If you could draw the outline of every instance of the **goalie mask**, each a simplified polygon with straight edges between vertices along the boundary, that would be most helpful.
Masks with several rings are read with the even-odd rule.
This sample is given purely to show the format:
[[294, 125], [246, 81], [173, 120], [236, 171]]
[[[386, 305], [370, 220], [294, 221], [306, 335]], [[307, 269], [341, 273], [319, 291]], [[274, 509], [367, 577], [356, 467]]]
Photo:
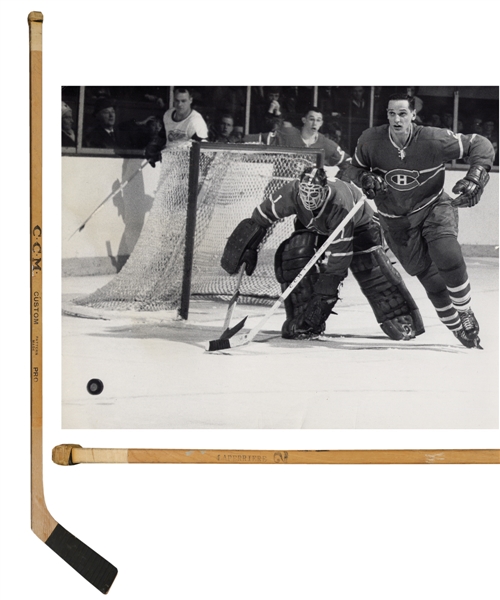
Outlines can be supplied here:
[[300, 176], [299, 191], [299, 196], [302, 203], [306, 209], [312, 211], [317, 210], [322, 207], [328, 195], [328, 190], [327, 177], [324, 169], [315, 167], [307, 167]]

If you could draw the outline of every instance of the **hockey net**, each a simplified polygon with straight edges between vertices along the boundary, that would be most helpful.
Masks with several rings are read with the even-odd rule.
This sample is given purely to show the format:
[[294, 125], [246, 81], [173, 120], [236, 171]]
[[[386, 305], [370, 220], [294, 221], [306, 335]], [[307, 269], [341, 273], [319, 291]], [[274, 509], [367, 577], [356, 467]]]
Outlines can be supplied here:
[[[248, 145], [244, 146], [212, 145], [200, 143], [193, 256], [190, 277], [190, 297], [228, 299], [234, 292], [235, 278], [228, 275], [220, 266], [220, 259], [227, 238], [241, 220], [250, 216], [254, 208], [268, 195], [286, 183], [298, 177], [304, 167], [317, 164], [322, 155], [316, 151], [296, 150]], [[187, 210], [189, 195], [189, 179], [192, 142], [162, 153], [161, 171], [153, 205], [133, 252], [120, 272], [104, 286], [91, 294], [73, 301], [76, 305], [105, 310], [123, 310], [148, 311], [179, 309], [186, 270], [185, 259]], [[293, 216], [272, 226], [260, 247], [258, 265], [251, 277], [244, 277], [240, 289], [242, 303], [268, 304], [278, 297], [281, 291], [274, 274], [274, 256], [279, 244], [293, 231]]]

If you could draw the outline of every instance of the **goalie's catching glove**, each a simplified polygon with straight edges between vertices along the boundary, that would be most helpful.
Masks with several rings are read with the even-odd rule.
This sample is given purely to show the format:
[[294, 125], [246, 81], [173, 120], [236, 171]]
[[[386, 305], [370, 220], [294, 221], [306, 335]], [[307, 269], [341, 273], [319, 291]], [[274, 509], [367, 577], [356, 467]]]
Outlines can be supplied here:
[[454, 199], [453, 204], [459, 207], [473, 207], [478, 203], [485, 187], [489, 180], [489, 175], [485, 167], [477, 165], [470, 168], [464, 179], [459, 180], [452, 189], [452, 192], [459, 195]]
[[372, 172], [365, 172], [361, 178], [361, 185], [363, 193], [367, 196], [368, 199], [374, 199], [378, 193], [386, 191], [387, 187], [386, 183], [382, 177]]

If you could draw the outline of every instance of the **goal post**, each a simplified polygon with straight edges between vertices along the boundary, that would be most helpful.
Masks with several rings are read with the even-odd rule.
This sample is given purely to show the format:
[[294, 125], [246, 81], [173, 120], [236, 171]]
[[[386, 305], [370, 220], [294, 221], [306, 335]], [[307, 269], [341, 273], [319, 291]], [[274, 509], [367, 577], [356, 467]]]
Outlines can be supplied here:
[[[133, 252], [121, 271], [107, 284], [93, 293], [74, 300], [74, 304], [106, 311], [126, 310], [143, 311], [176, 310], [181, 318], [188, 319], [190, 300], [199, 298], [228, 300], [234, 292], [234, 279], [221, 268], [220, 259], [227, 239], [235, 227], [241, 220], [250, 216], [253, 210], [263, 199], [283, 185], [297, 178], [307, 165], [323, 166], [324, 150], [275, 147], [253, 144], [222, 144], [202, 142], [186, 142], [163, 151], [160, 175], [152, 208]], [[271, 305], [282, 291], [274, 275], [274, 257], [277, 247], [293, 230], [293, 216], [271, 227], [260, 247], [258, 265], [251, 277], [245, 278], [241, 290], [240, 303]]]

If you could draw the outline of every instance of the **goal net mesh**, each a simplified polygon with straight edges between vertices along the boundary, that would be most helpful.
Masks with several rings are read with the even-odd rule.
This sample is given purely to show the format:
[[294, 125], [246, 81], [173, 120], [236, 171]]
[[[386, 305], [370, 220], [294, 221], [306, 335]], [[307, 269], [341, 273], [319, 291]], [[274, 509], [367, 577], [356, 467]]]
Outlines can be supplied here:
[[[201, 143], [200, 148], [198, 192], [190, 297], [195, 298], [213, 298], [228, 299], [235, 291], [235, 278], [228, 275], [220, 266], [220, 260], [227, 238], [242, 219], [250, 217], [253, 210], [268, 195], [286, 183], [298, 177], [305, 166], [316, 164], [317, 151], [269, 151], [235, 148], [225, 145], [221, 148], [205, 148]], [[191, 143], [163, 152], [160, 175], [153, 205], [133, 252], [119, 273], [104, 286], [91, 294], [74, 300], [74, 304], [106, 310], [123, 310], [148, 311], [178, 309], [180, 302], [184, 270], [190, 153]], [[260, 247], [258, 263], [252, 276], [243, 278], [240, 290], [242, 303], [268, 304], [278, 297], [281, 291], [274, 274], [274, 255], [279, 245], [293, 230], [293, 216], [272, 226]]]

